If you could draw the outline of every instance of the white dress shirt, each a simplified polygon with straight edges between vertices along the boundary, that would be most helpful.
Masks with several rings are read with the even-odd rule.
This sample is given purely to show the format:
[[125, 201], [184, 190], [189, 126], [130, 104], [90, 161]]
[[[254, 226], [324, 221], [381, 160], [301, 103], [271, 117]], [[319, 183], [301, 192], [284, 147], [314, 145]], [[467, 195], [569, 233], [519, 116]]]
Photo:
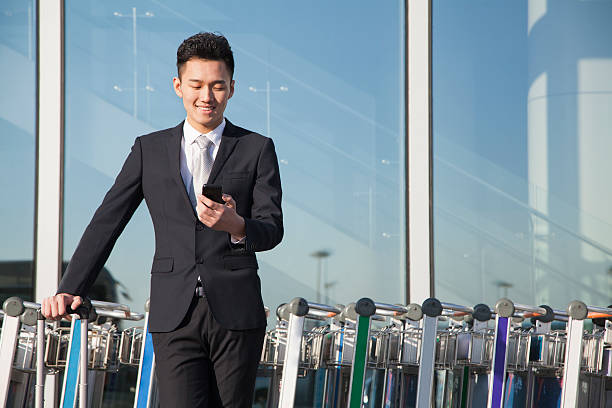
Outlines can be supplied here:
[[[183, 137], [181, 141], [180, 164], [180, 170], [182, 178], [193, 208], [196, 209], [196, 194], [193, 185], [193, 163], [194, 155], [200, 154], [200, 149], [198, 145], [195, 141], [201, 134], [185, 119], [183, 127]], [[208, 152], [213, 162], [218, 152], [226, 122], [225, 117], [221, 124], [210, 132], [203, 135], [213, 142], [213, 148], [209, 147]], [[231, 236], [231, 243], [238, 244], [244, 242], [244, 237], [238, 240]], [[201, 194], [200, 190], [197, 194]]]
[[[196, 197], [193, 185], [193, 160], [195, 155], [200, 154], [200, 149], [195, 140], [202, 134], [189, 124], [188, 120], [186, 119], [183, 126], [183, 137], [181, 141], [180, 170], [183, 181], [194, 209], [196, 208]], [[226, 123], [224, 118], [222, 123], [210, 132], [203, 135], [213, 142], [213, 147], [208, 149], [208, 153], [213, 161], [214, 161], [220, 146], [222, 136]], [[200, 190], [197, 194], [201, 194]]]

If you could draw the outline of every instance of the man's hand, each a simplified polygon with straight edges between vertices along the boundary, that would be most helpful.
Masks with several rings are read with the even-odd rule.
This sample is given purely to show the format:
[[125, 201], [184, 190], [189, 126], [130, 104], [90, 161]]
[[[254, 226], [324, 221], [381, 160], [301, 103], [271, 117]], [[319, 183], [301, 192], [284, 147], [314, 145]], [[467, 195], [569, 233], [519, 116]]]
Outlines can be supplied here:
[[245, 236], [245, 223], [243, 218], [235, 211], [236, 204], [232, 197], [227, 194], [223, 194], [223, 198], [225, 205], [217, 203], [202, 195], [197, 195], [197, 206], [196, 210], [200, 221], [207, 226], [215, 230], [229, 232], [234, 240], [239, 240]]
[[45, 318], [52, 320], [60, 320], [64, 317], [70, 320], [70, 315], [66, 314], [67, 306], [70, 306], [75, 311], [83, 302], [81, 296], [75, 296], [65, 293], [61, 293], [54, 296], [48, 297], [43, 300], [41, 307], [41, 311]]

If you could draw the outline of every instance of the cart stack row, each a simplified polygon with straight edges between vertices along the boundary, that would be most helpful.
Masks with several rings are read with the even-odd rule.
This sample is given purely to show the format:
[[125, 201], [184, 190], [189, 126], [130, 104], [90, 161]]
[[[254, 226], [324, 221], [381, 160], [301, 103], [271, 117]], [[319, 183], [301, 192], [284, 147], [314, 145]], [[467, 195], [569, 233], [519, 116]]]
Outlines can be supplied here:
[[[612, 308], [595, 307], [573, 300], [565, 310], [518, 304], [503, 297], [491, 308], [486, 305], [465, 306], [428, 299], [421, 304], [391, 305], [364, 298], [347, 305], [325, 305], [297, 298], [276, 308], [277, 325], [266, 333], [257, 382], [255, 402], [260, 407], [422, 407], [612, 407]], [[148, 324], [148, 306], [143, 314], [133, 312], [125, 305], [92, 300], [74, 312], [70, 326], [44, 321], [38, 304], [11, 297], [3, 304], [0, 346], [0, 407], [50, 406], [54, 396], [45, 382], [62, 375], [60, 407], [102, 407], [106, 374], [130, 366], [138, 369], [133, 407], [156, 407], [155, 358]], [[118, 330], [117, 320], [143, 321], [143, 326]], [[99, 317], [112, 318], [102, 324]]]

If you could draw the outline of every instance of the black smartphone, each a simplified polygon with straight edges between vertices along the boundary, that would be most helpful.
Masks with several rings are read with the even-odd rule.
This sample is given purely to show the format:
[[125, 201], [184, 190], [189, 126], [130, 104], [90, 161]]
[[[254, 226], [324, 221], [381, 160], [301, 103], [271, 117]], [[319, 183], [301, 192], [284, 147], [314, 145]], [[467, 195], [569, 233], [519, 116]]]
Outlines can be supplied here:
[[220, 185], [208, 184], [204, 184], [202, 188], [202, 195], [216, 202], [221, 204], [225, 204], [225, 202], [222, 198], [222, 186]]

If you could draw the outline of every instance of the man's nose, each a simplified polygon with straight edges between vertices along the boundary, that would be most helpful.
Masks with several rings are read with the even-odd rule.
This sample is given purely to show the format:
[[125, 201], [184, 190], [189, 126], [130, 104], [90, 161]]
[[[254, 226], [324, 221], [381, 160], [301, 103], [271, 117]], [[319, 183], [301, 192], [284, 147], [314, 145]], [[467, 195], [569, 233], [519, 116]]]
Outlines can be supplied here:
[[205, 102], [209, 102], [213, 99], [212, 96], [212, 89], [208, 87], [202, 87], [200, 91], [199, 98], [201, 101]]

